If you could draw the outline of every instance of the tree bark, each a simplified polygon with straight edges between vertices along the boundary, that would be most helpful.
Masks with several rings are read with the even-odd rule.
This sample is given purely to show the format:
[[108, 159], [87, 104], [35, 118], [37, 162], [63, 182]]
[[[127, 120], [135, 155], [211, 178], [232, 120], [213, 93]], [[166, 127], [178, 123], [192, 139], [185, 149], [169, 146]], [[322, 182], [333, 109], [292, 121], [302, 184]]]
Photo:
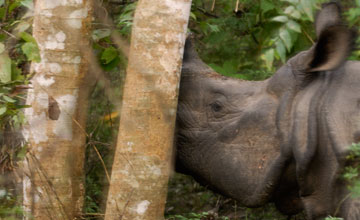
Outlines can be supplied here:
[[92, 5], [90, 0], [36, 0], [35, 5], [35, 11], [33, 29], [33, 34], [38, 43], [42, 62], [32, 64], [32, 71], [34, 75], [31, 81], [32, 88], [28, 91], [26, 103], [32, 107], [25, 109], [26, 124], [23, 129], [23, 134], [27, 143], [27, 153], [23, 163], [24, 170], [23, 183], [23, 209], [31, 214], [25, 218], [44, 219], [75, 219], [81, 216], [83, 203], [84, 187], [83, 169], [85, 142], [85, 121], [87, 109], [87, 98], [88, 92], [86, 80], [88, 68], [88, 58], [83, 52], [85, 47], [91, 47], [89, 39]]
[[105, 219], [127, 219], [131, 220], [162, 219], [166, 199], [167, 183], [171, 167], [171, 157], [177, 105], [177, 101], [183, 50], [191, 4], [191, 0], [139, 0], [134, 20], [128, 66], [124, 89], [123, 102], [121, 112], [118, 140], [114, 160], [107, 203]]

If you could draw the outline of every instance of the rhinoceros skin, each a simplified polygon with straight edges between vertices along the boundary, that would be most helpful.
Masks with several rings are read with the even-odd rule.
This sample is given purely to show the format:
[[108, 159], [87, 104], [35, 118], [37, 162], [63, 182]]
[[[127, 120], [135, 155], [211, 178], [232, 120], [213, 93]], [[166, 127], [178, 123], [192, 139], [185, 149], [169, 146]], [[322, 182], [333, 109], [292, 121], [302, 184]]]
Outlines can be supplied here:
[[220, 76], [200, 60], [190, 39], [186, 42], [178, 105], [176, 136], [176, 169], [181, 172], [192, 175], [196, 180], [227, 196], [235, 199], [246, 207], [258, 207], [273, 201], [279, 210], [285, 214], [292, 215], [304, 210], [308, 219], [320, 219], [329, 215], [342, 217], [347, 220], [360, 220], [360, 200], [350, 197], [345, 181], [340, 176], [346, 163], [346, 158], [351, 144], [360, 141], [360, 61], [345, 61], [353, 46], [354, 34], [341, 22], [340, 7], [335, 3], [327, 3], [318, 14], [315, 24], [318, 41], [313, 47], [294, 56], [270, 78], [264, 81], [246, 81]]

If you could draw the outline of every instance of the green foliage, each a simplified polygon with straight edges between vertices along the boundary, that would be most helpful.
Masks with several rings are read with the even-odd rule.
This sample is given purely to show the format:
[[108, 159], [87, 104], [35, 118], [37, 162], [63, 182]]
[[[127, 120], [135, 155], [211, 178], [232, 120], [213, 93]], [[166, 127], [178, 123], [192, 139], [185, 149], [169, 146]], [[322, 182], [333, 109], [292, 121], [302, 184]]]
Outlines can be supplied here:
[[359, 159], [360, 157], [360, 143], [352, 143], [349, 149], [350, 152], [349, 155], [347, 155], [346, 159], [349, 160], [353, 161]]
[[346, 158], [348, 163], [352, 164], [351, 165], [344, 168], [343, 177], [348, 183], [348, 187], [351, 193], [352, 198], [353, 197], [360, 197], [360, 181], [359, 177], [360, 161], [360, 143], [354, 143], [350, 146], [349, 150], [350, 152]]
[[100, 66], [106, 71], [114, 71], [119, 70], [118, 67], [121, 63], [123, 65], [121, 66], [126, 66], [126, 58], [122, 55], [119, 52], [114, 46], [116, 46], [112, 43], [111, 38], [111, 33], [112, 31], [108, 29], [99, 29], [93, 31], [93, 37], [94, 43], [93, 48], [94, 46], [95, 51], [98, 55]]
[[133, 17], [137, 2], [132, 2], [134, 3], [130, 3], [123, 8], [122, 8], [120, 13], [115, 16], [115, 22], [120, 33], [121, 33], [126, 36], [127, 35], [130, 33], [133, 22]]
[[39, 62], [40, 62], [41, 58], [40, 59], [39, 49], [36, 41], [33, 37], [33, 36], [28, 33], [24, 32], [20, 32], [19, 35], [25, 42], [23, 43], [21, 47], [22, 51], [26, 56], [28, 59], [28, 61]]
[[194, 181], [193, 181], [191, 177], [180, 174], [175, 174], [169, 183], [168, 194], [168, 200], [166, 204], [166, 217], [174, 216], [180, 214], [186, 216], [187, 213], [202, 213], [210, 210], [215, 207], [219, 198], [216, 194], [211, 191], [207, 190]]
[[[338, 207], [340, 207], [344, 201], [350, 197], [350, 196], [354, 198], [359, 198], [360, 196], [360, 180], [359, 176], [360, 162], [360, 143], [352, 143], [349, 147], [349, 152], [347, 156], [346, 157], [346, 161], [349, 165], [345, 167], [343, 172], [342, 177], [346, 182], [350, 193], [344, 197], [342, 201], [338, 204]], [[324, 220], [343, 220], [343, 218], [338, 218], [329, 216]]]
[[17, 204], [17, 201], [15, 195], [12, 194], [12, 193], [5, 190], [0, 190], [0, 219], [7, 220], [13, 220], [18, 219], [17, 216], [22, 216], [24, 212], [21, 206]]
[[[32, 0], [0, 0], [0, 18], [1, 22], [0, 27], [0, 129], [1, 133], [0, 170], [6, 173], [11, 171], [18, 161], [22, 159], [26, 147], [22, 147], [16, 132], [25, 121], [23, 113], [23, 109], [27, 107], [24, 103], [25, 88], [29, 81], [28, 63], [31, 61], [40, 62], [39, 50], [36, 42], [31, 35], [31, 20], [28, 18], [22, 18], [27, 8], [32, 8]], [[10, 180], [9, 174], [0, 179], [0, 189], [6, 184], [6, 190], [0, 190], [0, 215], [0, 219], [18, 219], [25, 214], [21, 208], [21, 204], [14, 189], [15, 185]]]
[[11, 81], [11, 60], [7, 54], [3, 51], [0, 55], [0, 82], [5, 83], [9, 83], [7, 82]]
[[[97, 216], [101, 216], [104, 211], [103, 208], [107, 193], [108, 181], [106, 172], [110, 173], [113, 156], [114, 139], [116, 136], [119, 122], [117, 117], [113, 118], [112, 115], [116, 110], [114, 105], [109, 101], [108, 96], [105, 91], [109, 85], [105, 85], [103, 81], [99, 81], [91, 95], [87, 124], [87, 132], [89, 135], [87, 139], [86, 158], [86, 185], [85, 183], [86, 190], [85, 201], [84, 205], [85, 219], [93, 219]], [[111, 88], [116, 89], [111, 91], [111, 96], [116, 97], [117, 100], [121, 100], [121, 82], [124, 76], [127, 63], [127, 59], [117, 46], [113, 41], [115, 35], [119, 35], [125, 39], [129, 39], [136, 2], [129, 2], [125, 4], [114, 5], [109, 1], [105, 0], [103, 3], [104, 9], [113, 21], [116, 28], [111, 27], [107, 24], [103, 24], [102, 17], [96, 19], [92, 33], [93, 45], [94, 51], [98, 58], [100, 65], [105, 72], [106, 78], [110, 78]]]
[[[211, 12], [211, 5], [212, 1], [200, 0], [194, 0], [191, 15], [190, 30], [196, 33], [200, 54], [203, 60], [211, 66], [215, 70], [224, 75], [233, 77], [244, 78], [243, 74], [262, 70], [268, 78], [281, 64], [286, 62], [287, 59], [300, 51], [310, 48], [316, 38], [313, 27], [314, 17], [314, 12], [320, 8], [321, 3], [326, 2], [325, 0], [294, 0], [272, 1], [268, 0], [256, 1], [245, 0], [240, 2], [239, 10], [236, 14], [234, 11], [234, 2], [223, 0], [216, 1], [215, 7], [213, 12]], [[346, 9], [345, 15], [350, 25], [357, 27], [360, 21], [358, 1], [343, 1]], [[350, 59], [356, 60], [360, 59], [360, 51], [358, 50], [353, 53]], [[360, 38], [357, 39], [357, 47], [360, 48]]]
[[330, 216], [328, 217], [326, 217], [325, 220], [345, 220], [342, 218], [332, 217]]
[[[239, 220], [267, 220], [272, 219], [283, 220], [287, 219], [287, 217], [279, 213], [275, 208], [273, 204], [269, 204], [261, 208], [256, 208], [252, 209], [239, 206], [236, 201], [226, 198], [211, 191], [195, 182], [191, 177], [176, 173], [169, 181], [168, 195], [165, 212], [165, 218], [169, 220], [191, 219], [216, 220], [234, 219]], [[293, 217], [299, 220], [305, 219], [302, 213]]]
[[93, 46], [96, 54], [98, 54], [99, 62], [101, 67], [106, 71], [118, 71], [120, 66], [123, 68], [125, 68], [127, 64], [127, 60], [125, 56], [117, 49], [115, 44], [111, 41], [114, 34], [119, 34], [126, 39], [130, 39], [130, 34], [133, 21], [133, 17], [137, 2], [131, 2], [119, 6], [114, 8], [108, 1], [104, 1], [103, 5], [107, 6], [107, 10], [111, 11], [111, 17], [114, 21], [116, 28], [110, 28], [106, 25], [94, 28], [92, 35], [92, 38], [94, 42]]
[[[106, 171], [109, 173], [111, 169], [114, 142], [114, 138], [116, 137], [118, 126], [118, 118], [110, 118], [106, 120], [104, 118], [112, 112], [115, 111], [114, 106], [109, 101], [104, 91], [104, 86], [99, 83], [95, 88], [90, 98], [87, 125], [87, 132], [89, 135], [87, 139], [85, 169], [86, 176], [85, 181], [85, 201], [84, 206], [85, 218], [87, 215], [91, 219], [92, 214], [96, 214], [103, 213], [102, 206], [107, 194], [106, 190], [109, 183], [106, 175]], [[114, 88], [119, 86], [122, 77], [116, 72], [111, 72], [112, 84]], [[118, 91], [114, 91], [118, 93], [112, 95], [119, 96]], [[105, 168], [102, 162], [104, 162], [106, 166]]]
[[110, 46], [106, 48], [101, 52], [100, 62], [101, 60], [101, 66], [102, 66], [104, 70], [109, 71], [114, 69], [117, 68], [121, 60], [121, 58], [117, 49], [112, 46]]
[[359, 35], [360, 17], [360, 1], [358, 0], [354, 0], [354, 3], [356, 4], [352, 4], [346, 5], [348, 9], [345, 13], [348, 23], [355, 31], [357, 31], [358, 36], [355, 47], [356, 49], [352, 54], [350, 58], [352, 60], [360, 60], [360, 39]]
[[32, 61], [39, 62], [40, 60], [39, 50], [35, 39], [28, 33], [25, 31], [31, 31], [29, 21], [20, 17], [20, 12], [24, 10], [23, 6], [32, 7], [32, 1], [26, 0], [5, 0], [0, 3], [0, 18], [4, 21], [1, 26], [0, 37], [0, 125], [2, 129], [8, 124], [17, 127], [24, 122], [24, 117], [21, 109], [28, 107], [19, 102], [24, 99], [20, 88], [27, 84], [29, 79], [27, 69], [24, 69], [27, 62]]
[[360, 21], [360, 2], [359, 0], [355, 0], [355, 3], [356, 7], [352, 8], [349, 9], [346, 13], [347, 19], [349, 22], [349, 24], [350, 26], [359, 25]]
[[198, 37], [199, 50], [203, 59], [213, 68], [220, 73], [229, 76], [244, 78], [243, 74], [247, 74], [252, 71], [257, 71], [261, 70], [266, 76], [261, 78], [269, 77], [274, 70], [289, 57], [301, 50], [309, 48], [315, 39], [313, 28], [313, 14], [323, 0], [295, 0], [273, 1], [268, 0], [258, 1], [241, 1], [239, 11], [235, 14], [233, 2], [224, 0], [216, 1], [215, 9], [211, 13], [205, 2], [209, 3], [209, 1], [195, 0], [193, 3], [190, 28]]
[[[104, 202], [107, 195], [108, 181], [106, 172], [110, 173], [113, 156], [114, 140], [117, 136], [118, 124], [119, 122], [118, 117], [112, 117], [112, 113], [116, 111], [115, 106], [109, 101], [109, 97], [106, 91], [110, 85], [105, 84], [100, 80], [95, 87], [90, 97], [88, 117], [86, 130], [89, 135], [87, 139], [86, 156], [86, 181], [85, 188], [86, 193], [84, 207], [84, 219], [93, 219], [97, 216], [101, 216], [103, 212]], [[106, 77], [110, 80], [112, 90], [110, 95], [121, 101], [121, 83], [124, 76], [127, 63], [127, 59], [117, 47], [113, 40], [113, 36], [118, 34], [125, 39], [129, 39], [132, 22], [132, 17], [135, 9], [136, 3], [130, 2], [116, 6], [105, 0], [103, 4], [106, 15], [110, 16], [114, 22], [116, 28], [111, 27], [107, 24], [102, 24], [102, 18], [98, 18], [94, 23], [94, 28], [92, 32], [93, 46], [94, 51], [98, 58], [99, 63], [103, 70]]]
[[[168, 217], [167, 220], [198, 220], [211, 219], [215, 219], [212, 214], [210, 214], [207, 212], [204, 212], [200, 213], [190, 213], [183, 215], [173, 215]], [[227, 217], [223, 217], [219, 218], [216, 219], [220, 220], [229, 220], [229, 218]]]

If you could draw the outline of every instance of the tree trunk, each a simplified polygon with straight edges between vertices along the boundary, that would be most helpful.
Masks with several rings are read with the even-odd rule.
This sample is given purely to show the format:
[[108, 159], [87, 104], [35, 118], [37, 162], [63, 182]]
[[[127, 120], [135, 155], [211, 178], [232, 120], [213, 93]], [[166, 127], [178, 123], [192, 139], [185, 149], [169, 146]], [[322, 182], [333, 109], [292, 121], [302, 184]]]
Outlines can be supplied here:
[[31, 82], [32, 89], [28, 91], [26, 103], [32, 106], [24, 111], [27, 122], [23, 130], [23, 134], [27, 143], [27, 152], [24, 163], [23, 191], [24, 195], [23, 204], [25, 211], [32, 213], [27, 218], [42, 219], [75, 219], [80, 217], [82, 210], [84, 190], [83, 168], [85, 143], [85, 121], [87, 109], [87, 87], [85, 81], [88, 69], [88, 59], [83, 53], [83, 48], [91, 47], [89, 39], [92, 5], [90, 0], [36, 0], [35, 5], [35, 11], [33, 29], [33, 34], [38, 43], [42, 62], [32, 64], [32, 70], [35, 74]]
[[118, 139], [114, 160], [107, 203], [105, 220], [124, 219], [134, 220], [159, 219], [163, 218], [164, 205], [166, 200], [167, 183], [171, 166], [171, 156], [173, 141], [182, 56], [191, 4], [191, 0], [139, 0], [134, 20], [128, 66], [124, 89], [123, 104], [122, 106]]

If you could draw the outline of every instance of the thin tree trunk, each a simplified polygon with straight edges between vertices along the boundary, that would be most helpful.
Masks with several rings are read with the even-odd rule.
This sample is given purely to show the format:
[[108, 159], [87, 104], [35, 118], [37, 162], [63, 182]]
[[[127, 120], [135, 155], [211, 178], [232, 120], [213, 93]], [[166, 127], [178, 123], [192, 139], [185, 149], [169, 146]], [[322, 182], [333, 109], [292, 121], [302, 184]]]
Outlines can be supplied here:
[[40, 48], [41, 62], [32, 64], [32, 70], [35, 74], [31, 82], [32, 89], [28, 91], [26, 103], [32, 106], [24, 111], [27, 122], [23, 130], [23, 134], [27, 142], [26, 146], [28, 151], [24, 160], [23, 191], [24, 195], [23, 204], [25, 211], [32, 213], [29, 218], [40, 219], [76, 219], [81, 215], [84, 195], [84, 177], [83, 171], [85, 140], [85, 120], [87, 109], [87, 87], [85, 81], [88, 69], [88, 59], [82, 52], [84, 47], [90, 47], [89, 37], [92, 5], [90, 0], [36, 0], [33, 30], [33, 34]]
[[191, 0], [140, 0], [136, 10], [132, 35], [128, 67], [126, 76], [117, 147], [114, 160], [107, 203], [105, 219], [127, 219], [131, 220], [162, 219], [166, 199], [167, 183], [171, 166], [171, 156], [173, 141], [182, 56], [191, 4]]

